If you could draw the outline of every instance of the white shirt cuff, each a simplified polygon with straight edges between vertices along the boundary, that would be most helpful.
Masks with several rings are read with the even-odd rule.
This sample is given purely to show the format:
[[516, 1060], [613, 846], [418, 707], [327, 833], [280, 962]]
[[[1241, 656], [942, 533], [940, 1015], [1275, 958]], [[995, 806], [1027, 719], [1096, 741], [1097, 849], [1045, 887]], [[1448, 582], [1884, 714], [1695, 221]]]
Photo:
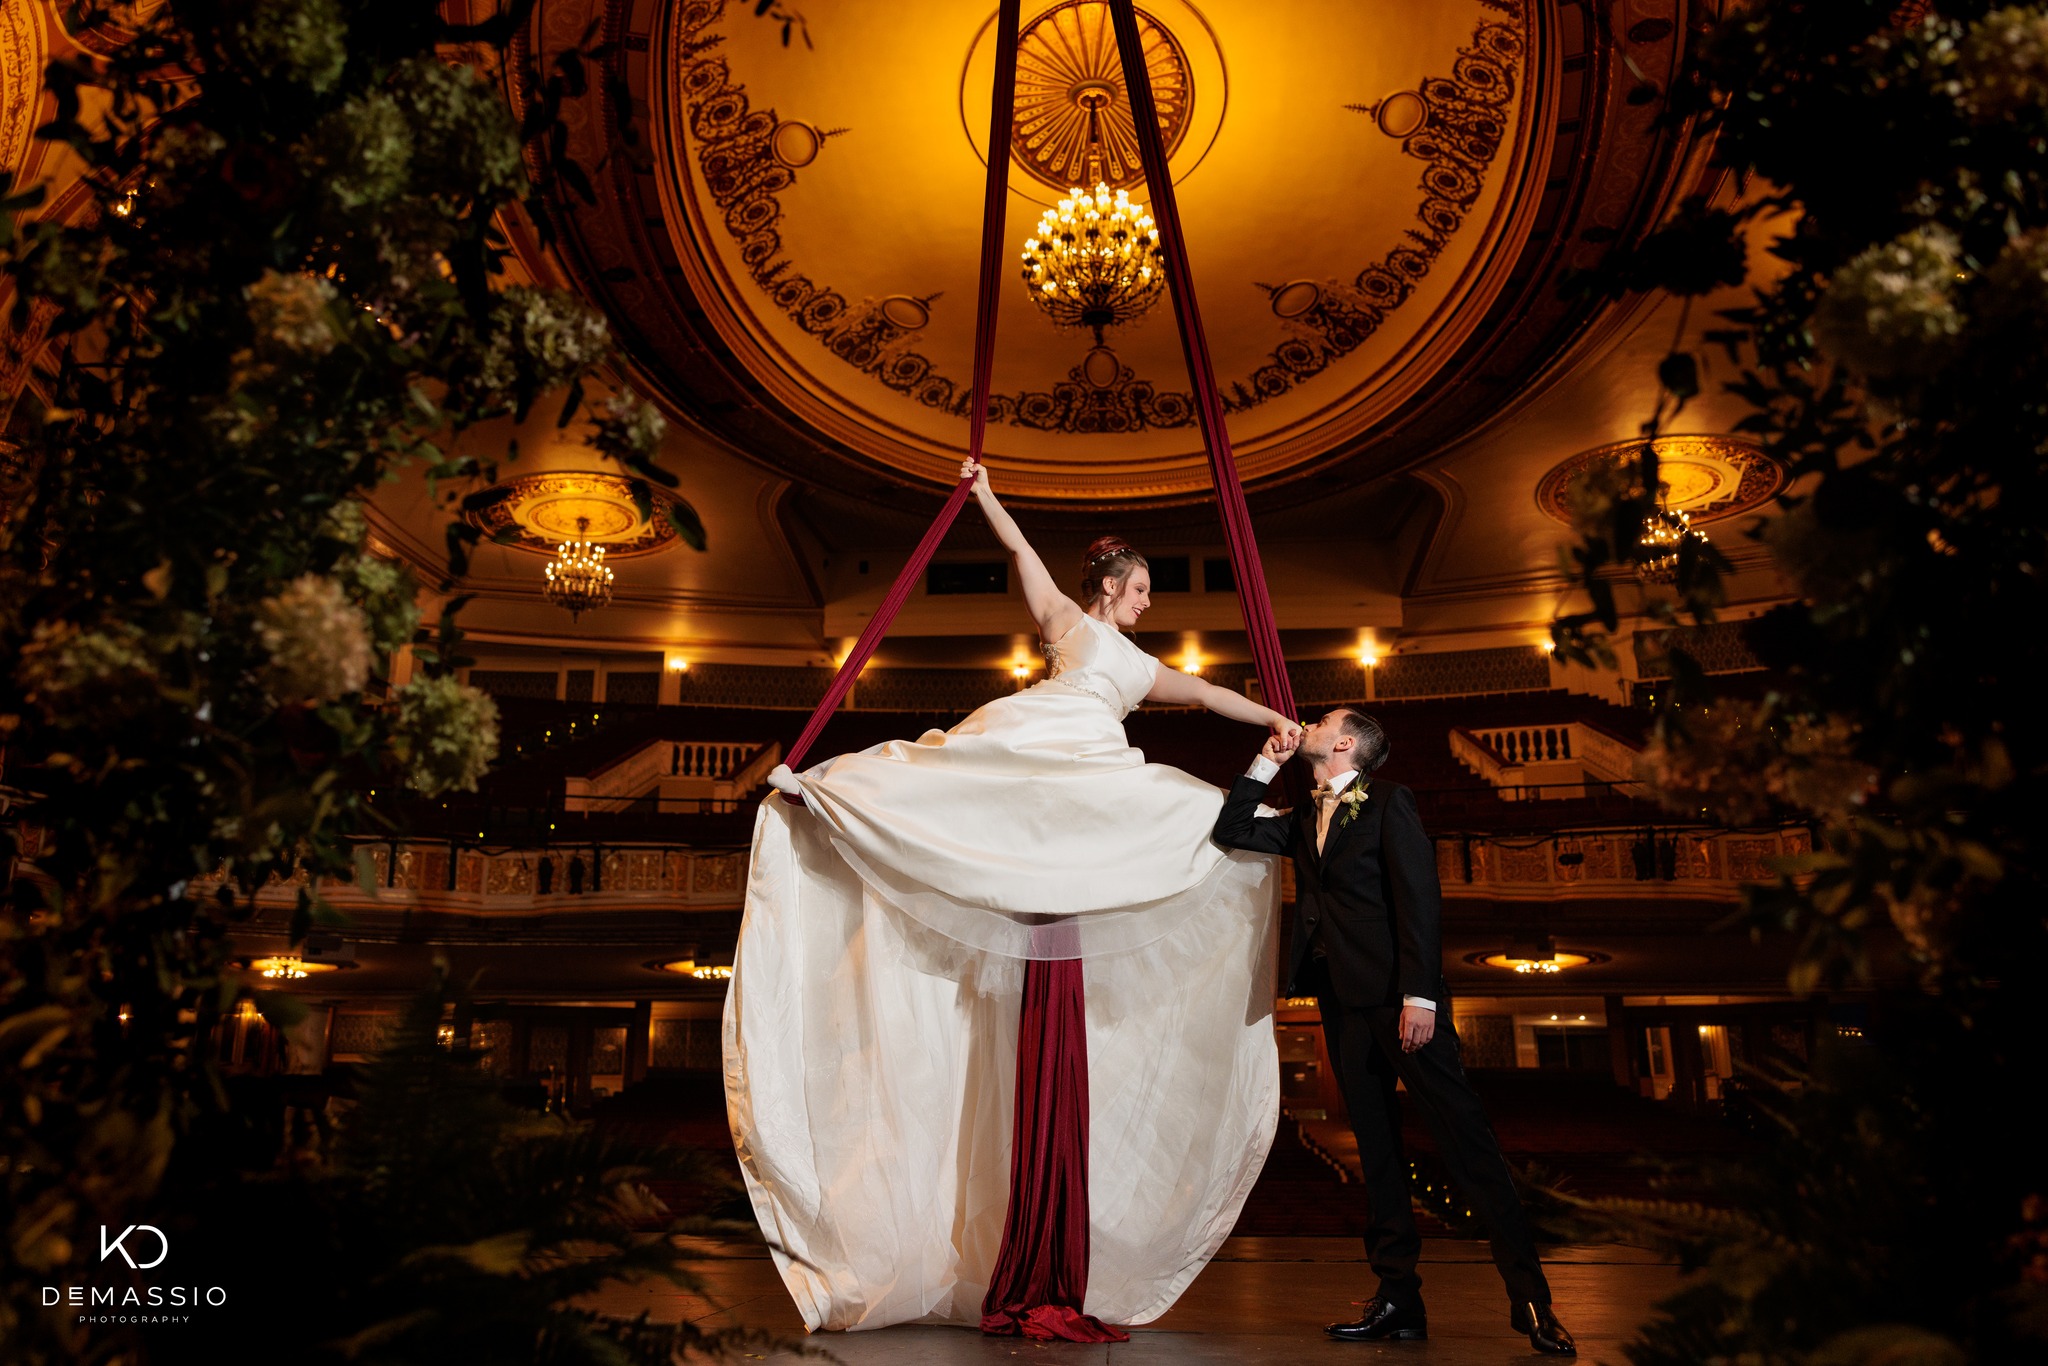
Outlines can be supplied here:
[[1245, 776], [1260, 782], [1268, 782], [1279, 772], [1279, 765], [1261, 754], [1254, 759]]
[[1403, 996], [1403, 1005], [1414, 1006], [1434, 1012], [1437, 1004], [1432, 1000], [1413, 996]]

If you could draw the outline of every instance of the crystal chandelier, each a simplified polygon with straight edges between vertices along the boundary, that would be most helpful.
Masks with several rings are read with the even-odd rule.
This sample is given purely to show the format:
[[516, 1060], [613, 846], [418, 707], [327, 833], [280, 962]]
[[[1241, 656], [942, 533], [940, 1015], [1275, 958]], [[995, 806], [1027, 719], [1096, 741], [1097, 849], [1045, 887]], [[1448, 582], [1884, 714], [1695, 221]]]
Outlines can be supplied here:
[[1144, 204], [1132, 201], [1124, 189], [1113, 190], [1102, 180], [1098, 112], [1109, 96], [1092, 90], [1082, 97], [1090, 122], [1088, 166], [1093, 192], [1077, 187], [1041, 217], [1034, 236], [1024, 244], [1022, 274], [1033, 301], [1058, 326], [1091, 328], [1100, 347], [1105, 327], [1133, 322], [1155, 304], [1166, 283], [1156, 227]]
[[[610, 602], [614, 573], [604, 565], [605, 547], [587, 539], [571, 539], [558, 545], [554, 562], [547, 567], [544, 592], [548, 600], [570, 612], [573, 621], [584, 611], [604, 607]], [[576, 521], [579, 537], [587, 536], [589, 520], [580, 516]]]
[[1639, 543], [1638, 576], [1644, 583], [1667, 584], [1675, 582], [1681, 546], [1689, 541], [1698, 546], [1706, 544], [1706, 535], [1692, 528], [1689, 517], [1684, 511], [1665, 508], [1660, 500], [1658, 508], [1647, 517]]
[[1034, 237], [1025, 242], [1022, 273], [1034, 301], [1057, 326], [1090, 328], [1100, 346], [1105, 327], [1127, 323], [1145, 314], [1156, 302], [1165, 284], [1156, 229], [1144, 205], [1130, 201], [1126, 191], [1098, 182], [1091, 193], [1076, 187], [1040, 220]]

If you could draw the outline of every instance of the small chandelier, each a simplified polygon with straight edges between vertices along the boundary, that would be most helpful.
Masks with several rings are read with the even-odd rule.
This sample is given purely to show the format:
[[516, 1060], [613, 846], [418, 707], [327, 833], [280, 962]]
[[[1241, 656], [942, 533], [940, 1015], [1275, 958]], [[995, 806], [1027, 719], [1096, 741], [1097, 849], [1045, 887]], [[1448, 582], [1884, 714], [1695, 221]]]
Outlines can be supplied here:
[[1690, 540], [1696, 547], [1707, 543], [1705, 534], [1692, 528], [1687, 512], [1665, 508], [1660, 498], [1658, 508], [1646, 518], [1638, 549], [1637, 574], [1643, 582], [1651, 584], [1669, 584], [1675, 582], [1681, 547]]
[[247, 970], [271, 980], [302, 980], [315, 973], [337, 970], [338, 963], [315, 960], [309, 961], [296, 954], [252, 958], [241, 965]]
[[[558, 544], [555, 561], [547, 567], [544, 593], [548, 600], [571, 612], [572, 622], [584, 611], [604, 607], [610, 603], [614, 573], [604, 565], [605, 547], [587, 539], [573, 539]], [[587, 537], [589, 520], [580, 516], [577, 521], [578, 537]]]
[[1113, 190], [1102, 180], [1098, 112], [1109, 96], [1093, 89], [1081, 98], [1090, 118], [1088, 175], [1095, 183], [1091, 193], [1078, 186], [1043, 215], [1022, 253], [1022, 275], [1033, 301], [1057, 326], [1089, 328], [1101, 346], [1105, 327], [1133, 322], [1152, 308], [1166, 285], [1156, 225], [1143, 204], [1132, 201], [1124, 189]]
[[1594, 960], [1591, 955], [1558, 951], [1548, 935], [1538, 935], [1513, 941], [1504, 952], [1486, 956], [1481, 960], [1484, 965], [1512, 971], [1520, 975], [1554, 975], [1570, 968], [1584, 965]]

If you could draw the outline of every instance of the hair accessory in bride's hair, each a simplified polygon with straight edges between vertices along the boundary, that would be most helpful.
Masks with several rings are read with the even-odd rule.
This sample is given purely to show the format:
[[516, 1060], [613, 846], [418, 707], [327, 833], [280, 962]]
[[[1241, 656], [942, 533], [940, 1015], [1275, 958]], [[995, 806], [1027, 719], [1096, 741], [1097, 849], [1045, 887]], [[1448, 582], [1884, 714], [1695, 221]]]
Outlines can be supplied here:
[[1121, 582], [1134, 566], [1148, 566], [1146, 559], [1127, 541], [1117, 536], [1103, 536], [1091, 543], [1084, 554], [1081, 593], [1083, 605], [1091, 605], [1104, 595], [1104, 579], [1118, 579], [1120, 596]]

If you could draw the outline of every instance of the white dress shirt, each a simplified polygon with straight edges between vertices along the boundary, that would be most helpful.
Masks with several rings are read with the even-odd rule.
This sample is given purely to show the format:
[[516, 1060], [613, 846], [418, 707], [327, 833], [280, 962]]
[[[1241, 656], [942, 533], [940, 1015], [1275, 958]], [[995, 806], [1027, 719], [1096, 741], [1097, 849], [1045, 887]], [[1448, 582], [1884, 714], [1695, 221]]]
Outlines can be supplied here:
[[[1260, 782], [1269, 782], [1279, 771], [1278, 764], [1261, 754], [1255, 757], [1245, 776]], [[1332, 796], [1340, 795], [1350, 783], [1359, 776], [1357, 770], [1351, 769], [1332, 776], [1328, 781]], [[1404, 1005], [1410, 1005], [1434, 1012], [1436, 1004], [1432, 999], [1403, 995]]]

